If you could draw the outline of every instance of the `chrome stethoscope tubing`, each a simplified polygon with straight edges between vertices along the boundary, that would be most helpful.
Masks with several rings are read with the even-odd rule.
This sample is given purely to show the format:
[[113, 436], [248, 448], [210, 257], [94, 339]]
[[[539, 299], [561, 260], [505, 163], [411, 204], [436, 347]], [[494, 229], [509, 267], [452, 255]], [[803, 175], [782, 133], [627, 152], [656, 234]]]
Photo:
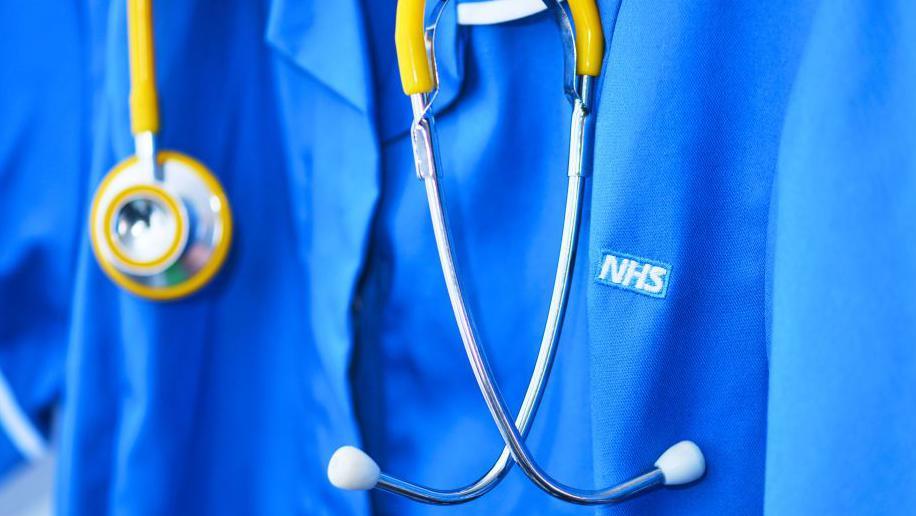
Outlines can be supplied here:
[[[414, 126], [413, 137], [419, 153], [424, 153], [417, 163], [427, 163], [425, 169], [418, 169], [425, 188], [442, 270], [458, 329], [474, 374], [486, 403], [514, 460], [530, 479], [543, 490], [560, 499], [579, 504], [606, 504], [616, 502], [645, 489], [665, 482], [665, 477], [661, 469], [657, 467], [651, 471], [609, 488], [594, 490], [585, 490], [569, 487], [555, 480], [538, 465], [527, 448], [522, 434], [513, 421], [500, 390], [493, 380], [494, 374], [484, 351], [479, 345], [475, 328], [465, 303], [460, 279], [455, 264], [452, 241], [437, 174], [432, 119], [423, 94], [411, 97], [418, 119]], [[573, 152], [570, 157], [566, 220], [568, 227], [573, 221], [578, 226], [582, 185], [582, 171], [581, 152]], [[570, 262], [564, 267], [562, 255], [558, 277], [563, 276], [560, 299], [555, 297], [557, 310], [550, 315], [558, 318], [564, 305], [570, 276], [561, 269], [571, 269], [575, 230], [570, 228], [564, 235], [564, 251]], [[533, 393], [533, 409], [540, 400], [553, 357], [554, 348], [552, 344], [547, 351], [544, 363], [539, 363], [526, 394]], [[571, 150], [581, 151], [586, 113], [584, 102], [580, 98], [574, 109]], [[588, 90], [588, 79], [583, 79], [584, 91]], [[554, 321], [555, 332], [559, 333], [559, 321]], [[554, 341], [554, 337], [545, 333], [545, 340]]]
[[[432, 489], [382, 473], [372, 459], [356, 448], [345, 446], [334, 453], [328, 468], [329, 478], [334, 485], [346, 489], [381, 489], [426, 503], [445, 505], [463, 503], [477, 498], [488, 492], [504, 477], [511, 467], [510, 456], [538, 487], [557, 498], [577, 504], [592, 505], [614, 503], [656, 485], [673, 485], [691, 482], [704, 474], [705, 462], [702, 453], [694, 443], [687, 441], [677, 443], [660, 456], [652, 470], [615, 486], [596, 490], [577, 489], [558, 482], [545, 472], [532, 457], [524, 441], [541, 400], [553, 362], [566, 309], [579, 232], [584, 179], [583, 166], [585, 123], [589, 110], [593, 76], [576, 74], [576, 50], [571, 25], [565, 11], [556, 0], [544, 0], [560, 26], [565, 52], [565, 91], [573, 105], [567, 173], [568, 187], [561, 246], [549, 312], [537, 360], [520, 410], [515, 422], [511, 418], [484, 351], [479, 345], [472, 319], [465, 304], [452, 250], [451, 235], [438, 179], [438, 162], [434, 120], [430, 109], [438, 89], [410, 94], [414, 118], [410, 129], [417, 175], [424, 183], [440, 261], [450, 300], [465, 350], [482, 394], [506, 446], [492, 468], [475, 482], [462, 488], [451, 490]], [[432, 75], [436, 75], [434, 52], [435, 28], [447, 0], [440, 0], [433, 10], [431, 18], [433, 22], [425, 31], [425, 43]]]
[[[530, 428], [530, 424], [540, 404], [553, 362], [565, 315], [578, 240], [584, 183], [581, 173], [581, 159], [571, 153], [569, 166], [571, 172], [568, 180], [566, 204], [559, 256], [547, 319], [536, 362], [522, 404], [515, 422], [521, 436], [526, 436]], [[475, 482], [463, 488], [452, 490], [433, 489], [405, 481], [383, 473], [379, 477], [377, 487], [422, 502], [441, 505], [464, 503], [475, 499], [490, 491], [508, 472], [512, 465], [510, 448], [507, 446], [487, 473]], [[434, 164], [424, 181], [437, 243], [444, 238], [446, 249], [439, 245], [440, 260], [448, 260], [452, 267], [451, 277], [460, 297], [460, 285], [451, 255], [448, 225]], [[427, 126], [420, 132], [432, 134], [433, 118], [428, 113], [424, 98], [417, 97], [415, 103], [418, 114], [418, 124]], [[580, 123], [574, 118], [573, 125]], [[584, 124], [584, 117], [579, 119]]]
[[[570, 134], [575, 136], [570, 146], [569, 169], [579, 171], [569, 175], [566, 206], [558, 261], [547, 319], [534, 369], [515, 423], [521, 435], [526, 436], [541, 401], [553, 362], [565, 315], [580, 226], [581, 200], [584, 185], [581, 170], [581, 153], [585, 111], [579, 111], [580, 116], [574, 115]], [[436, 489], [414, 483], [380, 472], [374, 487], [425, 503], [440, 505], [451, 505], [469, 502], [489, 492], [501, 481], [512, 467], [511, 450], [507, 445], [489, 470], [476, 481], [463, 487], [454, 489]], [[416, 149], [423, 149], [428, 167], [417, 173], [419, 177], [427, 176], [433, 179], [425, 184], [430, 205], [440, 202], [435, 149], [432, 143], [434, 137], [434, 119], [429, 109], [435, 95], [414, 95], [411, 99], [415, 119], [412, 125], [411, 136]], [[436, 27], [446, 0], [435, 6], [427, 32], [428, 47], [432, 53]], [[445, 224], [444, 210], [439, 210], [442, 215], [440, 219]], [[356, 451], [351, 449], [344, 453]]]

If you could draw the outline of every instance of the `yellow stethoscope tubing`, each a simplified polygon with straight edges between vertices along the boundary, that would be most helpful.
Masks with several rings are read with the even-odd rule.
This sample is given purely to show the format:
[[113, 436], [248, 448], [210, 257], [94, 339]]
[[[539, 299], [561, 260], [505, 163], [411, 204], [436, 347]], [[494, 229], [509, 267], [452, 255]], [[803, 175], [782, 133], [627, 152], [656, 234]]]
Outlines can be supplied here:
[[[432, 92], [436, 87], [427, 52], [425, 34], [425, 12], [426, 0], [399, 0], [397, 5], [395, 29], [395, 39], [399, 68], [403, 90], [406, 95]], [[576, 61], [576, 74], [595, 77], [600, 74], [604, 52], [604, 36], [600, 18], [595, 0], [568, 0], [575, 27]]]
[[425, 0], [399, 0], [396, 7], [395, 40], [397, 56], [403, 90], [406, 95], [421, 93], [429, 93], [435, 88], [435, 84], [428, 57], [425, 38]]
[[[173, 160], [183, 163], [195, 172], [217, 198], [222, 208], [219, 215], [224, 234], [215, 248], [212, 255], [205, 265], [186, 281], [167, 287], [144, 285], [121, 271], [105, 256], [98, 239], [94, 236], [90, 238], [91, 246], [100, 266], [117, 285], [138, 296], [158, 301], [165, 301], [183, 297], [192, 294], [207, 284], [221, 268], [227, 257], [233, 236], [233, 226], [229, 202], [219, 182], [204, 165], [187, 155], [172, 151], [160, 151], [159, 156], [160, 165]], [[124, 160], [108, 173], [97, 190], [102, 193], [108, 190], [112, 181], [122, 172], [136, 163], [138, 159], [134, 156]], [[90, 221], [96, 221], [100, 204], [101, 195], [96, 195], [91, 208]]]
[[576, 75], [597, 77], [601, 71], [605, 48], [603, 29], [595, 0], [569, 0], [570, 10], [572, 14], [575, 31], [576, 59]]
[[159, 129], [158, 95], [156, 85], [152, 14], [152, 0], [127, 0], [128, 36], [131, 88], [129, 100], [132, 133], [136, 135], [145, 132], [157, 133]]

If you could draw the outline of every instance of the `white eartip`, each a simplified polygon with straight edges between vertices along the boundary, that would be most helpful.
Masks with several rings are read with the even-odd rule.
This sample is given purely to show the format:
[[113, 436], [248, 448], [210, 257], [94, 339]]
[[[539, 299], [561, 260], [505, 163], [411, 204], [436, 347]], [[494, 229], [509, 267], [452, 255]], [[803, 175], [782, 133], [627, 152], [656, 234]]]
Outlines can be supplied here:
[[338, 488], [346, 490], [365, 490], [372, 489], [377, 484], [380, 474], [380, 469], [373, 459], [360, 449], [352, 446], [342, 446], [336, 450], [329, 461], [327, 475], [331, 484]]
[[694, 442], [685, 440], [677, 443], [665, 451], [655, 462], [655, 466], [662, 471], [665, 479], [664, 485], [679, 485], [692, 482], [700, 478], [705, 473], [705, 459], [701, 450]]

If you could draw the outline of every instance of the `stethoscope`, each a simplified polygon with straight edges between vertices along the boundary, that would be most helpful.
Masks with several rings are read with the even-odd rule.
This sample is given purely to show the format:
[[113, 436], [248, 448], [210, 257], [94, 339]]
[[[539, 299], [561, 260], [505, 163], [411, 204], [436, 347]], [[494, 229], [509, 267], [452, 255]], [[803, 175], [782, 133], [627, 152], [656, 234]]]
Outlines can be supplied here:
[[578, 238], [584, 176], [583, 163], [586, 118], [589, 114], [593, 84], [601, 69], [604, 50], [604, 37], [595, 0], [568, 0], [577, 31], [574, 36], [567, 14], [557, 0], [543, 0], [560, 26], [565, 49], [565, 91], [573, 106], [570, 136], [567, 197], [558, 264], [546, 325], [535, 366], [517, 418], [513, 421], [484, 352], [481, 348], [462, 293], [462, 285], [455, 267], [452, 241], [440, 191], [434, 118], [430, 108], [437, 94], [438, 82], [434, 52], [435, 30], [447, 0], [440, 0], [431, 12], [429, 26], [424, 26], [425, 0], [398, 0], [396, 19], [396, 45], [403, 89], [410, 98], [413, 112], [411, 132], [416, 172], [424, 184], [440, 261], [456, 322], [472, 369], [484, 399], [506, 446], [492, 467], [474, 483], [455, 489], [433, 489], [382, 473], [374, 460], [358, 448], [346, 446], [337, 449], [328, 464], [329, 481], [338, 488], [350, 490], [380, 489], [426, 503], [445, 505], [469, 502], [492, 490], [515, 462], [536, 486], [555, 497], [576, 504], [593, 505], [615, 503], [654, 486], [687, 484], [698, 479], [705, 473], [705, 459], [699, 447], [691, 441], [682, 441], [672, 446], [657, 459], [653, 469], [615, 486], [594, 490], [573, 488], [555, 480], [539, 466], [526, 446], [525, 439], [542, 397], [554, 358], [565, 314]]
[[136, 154], [116, 165], [104, 178], [95, 193], [90, 214], [90, 237], [95, 256], [103, 271], [118, 285], [130, 292], [148, 299], [167, 300], [189, 295], [204, 286], [221, 268], [229, 249], [232, 232], [232, 222], [228, 200], [218, 180], [203, 164], [179, 152], [159, 150], [157, 143], [159, 124], [158, 97], [155, 81], [155, 66], [151, 0], [127, 0], [128, 37], [131, 88], [129, 102]]

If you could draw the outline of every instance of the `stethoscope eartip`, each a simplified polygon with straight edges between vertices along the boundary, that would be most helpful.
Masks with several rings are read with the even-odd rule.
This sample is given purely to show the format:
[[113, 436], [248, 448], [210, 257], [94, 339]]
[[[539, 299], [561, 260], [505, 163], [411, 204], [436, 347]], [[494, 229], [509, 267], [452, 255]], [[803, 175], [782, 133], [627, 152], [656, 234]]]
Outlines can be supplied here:
[[664, 485], [680, 485], [692, 482], [703, 476], [706, 467], [705, 458], [700, 448], [692, 441], [684, 440], [668, 448], [656, 461], [655, 466], [664, 474]]
[[375, 487], [380, 477], [380, 468], [373, 459], [360, 449], [352, 446], [342, 446], [335, 451], [328, 464], [327, 475], [331, 484], [338, 488], [346, 490], [368, 490]]

